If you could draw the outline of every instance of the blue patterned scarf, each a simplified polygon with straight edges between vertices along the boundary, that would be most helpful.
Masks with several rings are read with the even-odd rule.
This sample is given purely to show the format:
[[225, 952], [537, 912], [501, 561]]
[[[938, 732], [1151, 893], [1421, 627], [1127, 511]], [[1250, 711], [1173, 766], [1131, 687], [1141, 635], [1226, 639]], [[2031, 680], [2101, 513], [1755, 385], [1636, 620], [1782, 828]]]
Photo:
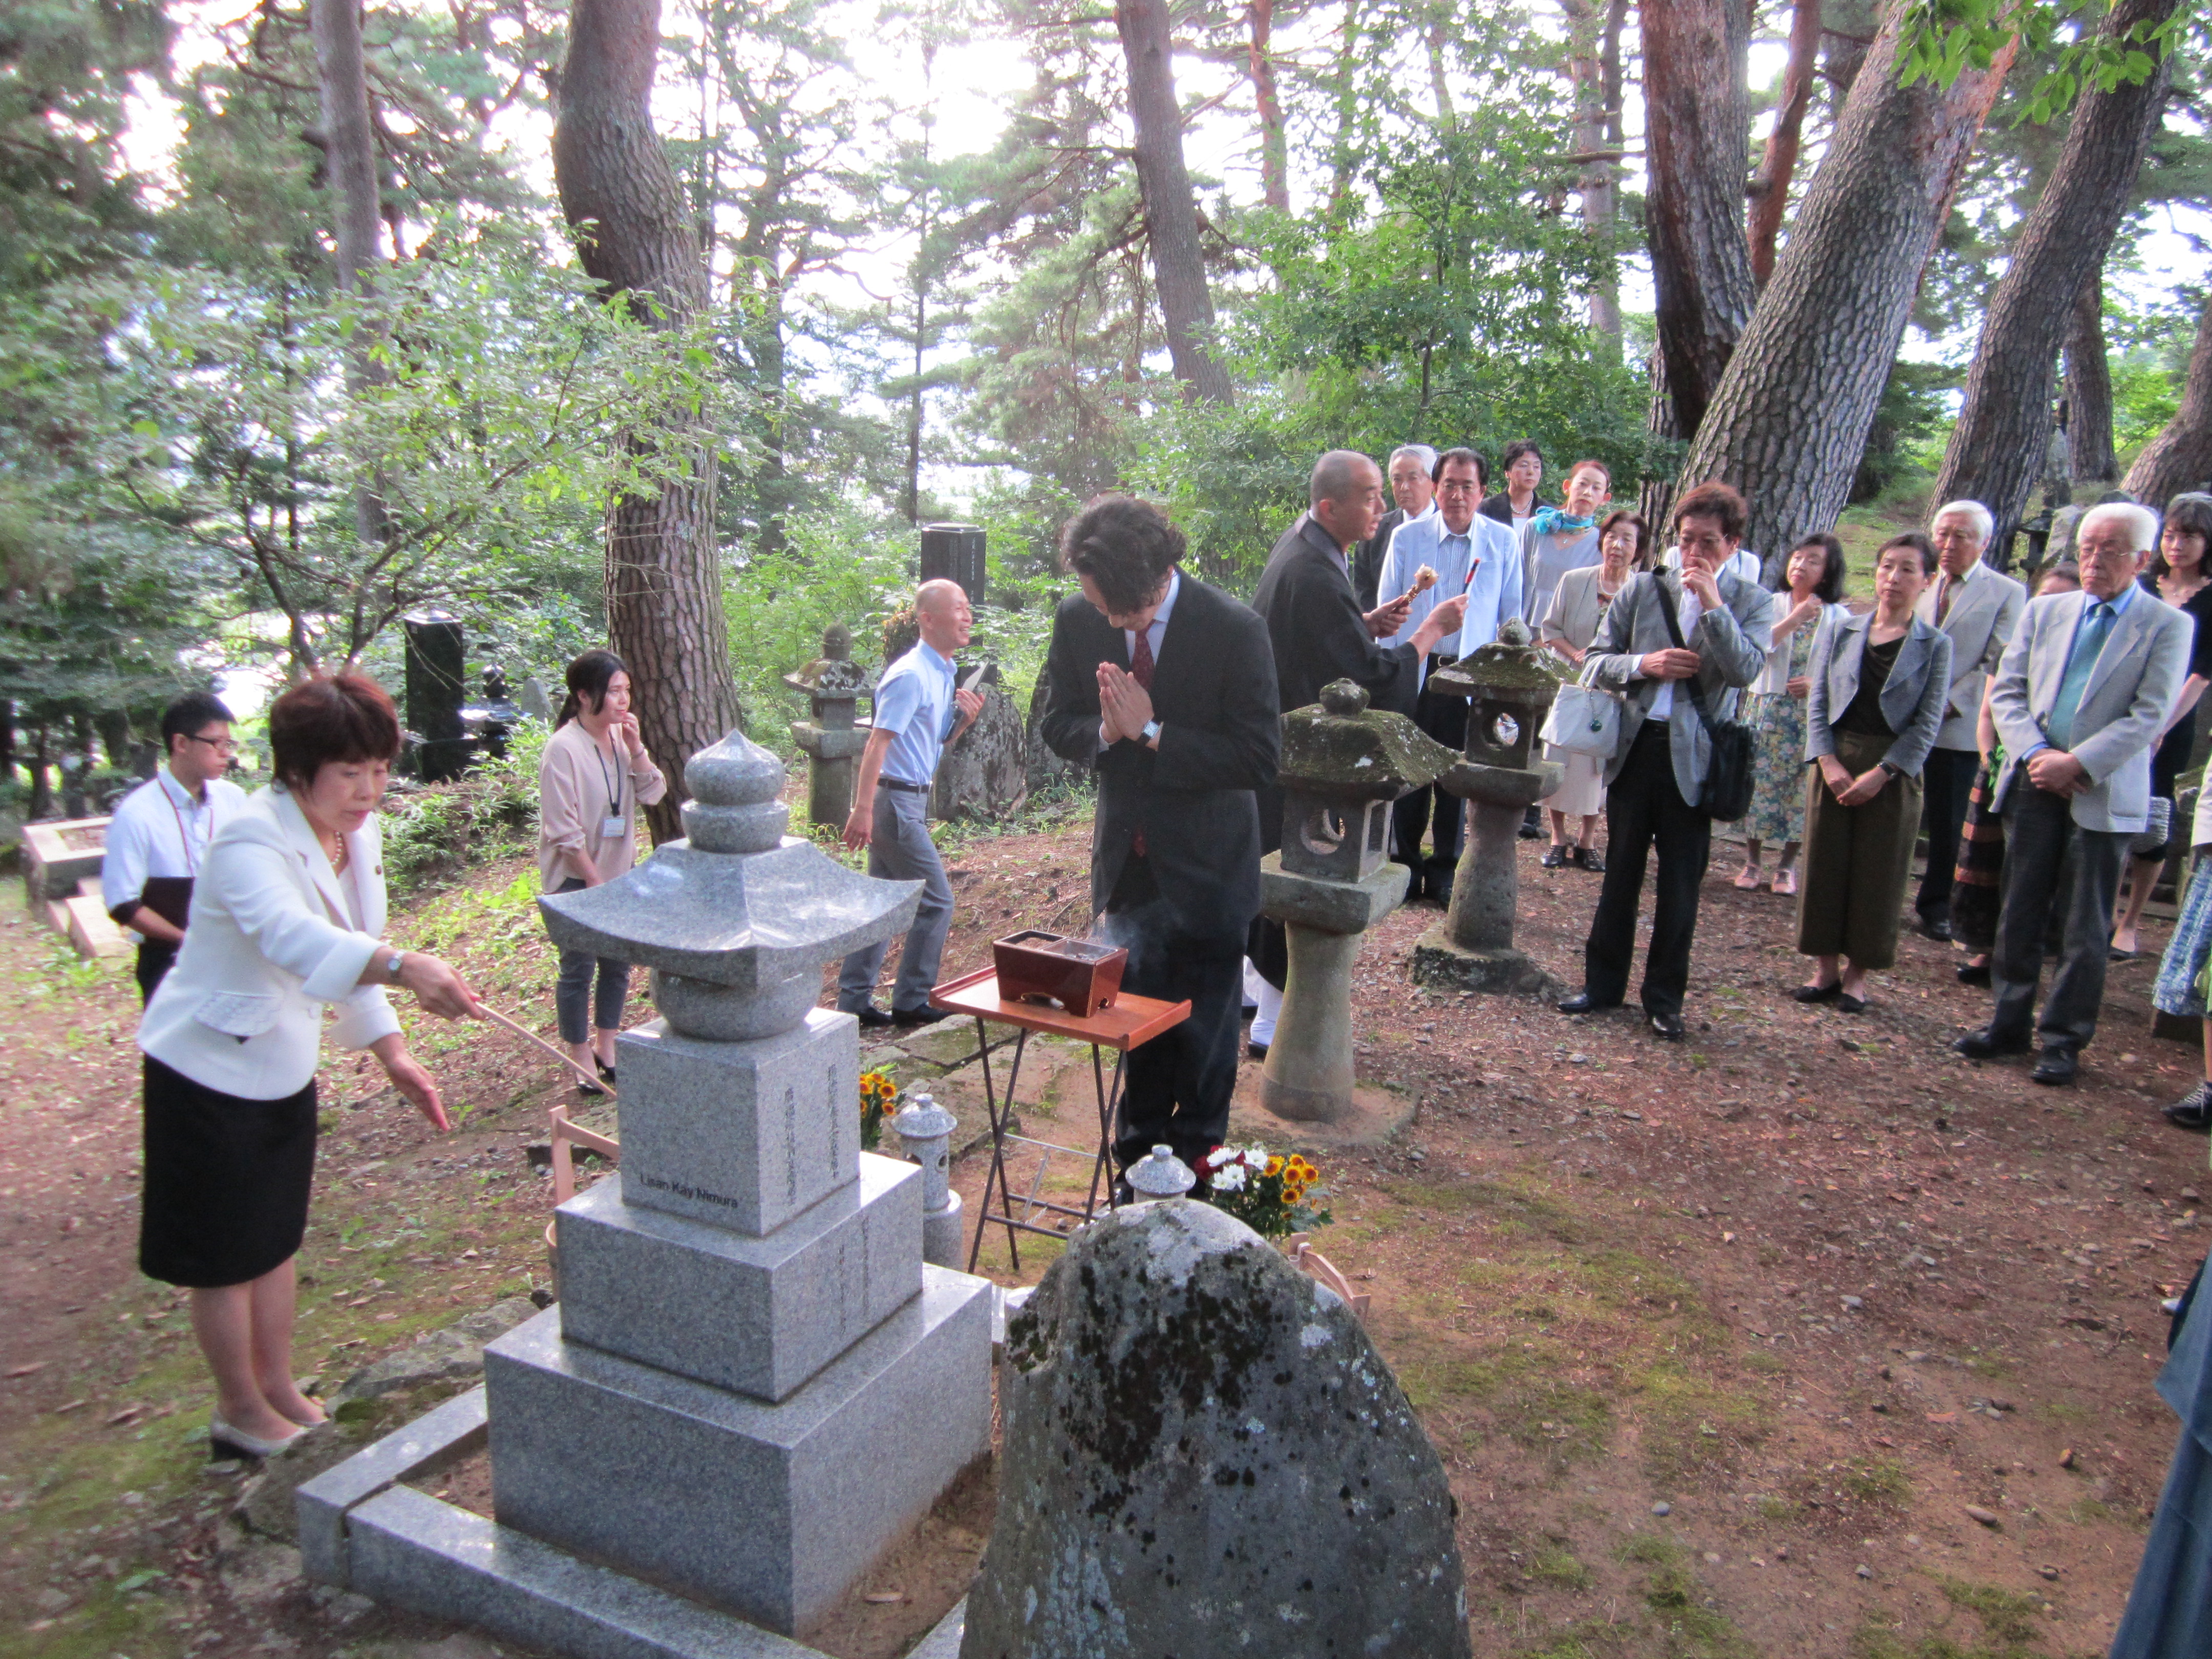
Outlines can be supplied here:
[[1594, 518], [1571, 515], [1557, 507], [1545, 506], [1538, 507], [1531, 520], [1531, 529], [1534, 534], [1577, 537], [1594, 528]]

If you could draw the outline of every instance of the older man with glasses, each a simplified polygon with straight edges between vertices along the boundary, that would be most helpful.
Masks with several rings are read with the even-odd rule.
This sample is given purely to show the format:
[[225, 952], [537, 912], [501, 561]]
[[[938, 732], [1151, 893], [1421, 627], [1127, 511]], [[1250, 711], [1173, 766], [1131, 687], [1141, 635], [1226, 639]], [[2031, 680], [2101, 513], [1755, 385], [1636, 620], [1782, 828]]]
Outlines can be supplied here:
[[198, 692], [176, 698], [163, 713], [161, 728], [167, 766], [118, 802], [106, 831], [101, 873], [103, 905], [116, 921], [139, 938], [135, 975], [145, 1002], [176, 957], [188, 919], [193, 884], [216, 826], [246, 805], [246, 792], [223, 779], [234, 753], [231, 711], [212, 694]]
[[[2097, 506], [2083, 518], [2075, 545], [2082, 591], [2032, 599], [1992, 681], [1990, 709], [2006, 757], [1992, 796], [2007, 830], [2001, 909], [1992, 970], [1994, 1006], [1990, 1024], [1956, 1040], [1954, 1048], [1975, 1060], [2026, 1052], [2038, 1037], [2043, 1050], [2031, 1077], [2040, 1085], [2070, 1085], [2098, 1024], [2118, 880], [2130, 842], [2146, 827], [2151, 790], [2151, 753], [2186, 672], [2193, 631], [2190, 617], [2138, 586], [2136, 579], [2160, 529], [2156, 514], [2133, 503]], [[2060, 961], [2039, 1022], [2034, 1009], [2048, 925], [2063, 891], [2066, 897]]]
[[1939, 576], [1921, 595], [1915, 613], [1952, 640], [1950, 681], [1942, 723], [1923, 770], [1928, 861], [1915, 901], [1920, 932], [1933, 939], [1950, 939], [1950, 905], [1960, 838], [1973, 782], [1981, 763], [1977, 727], [1983, 690], [2017, 628], [2027, 599], [2025, 586], [1987, 566], [1982, 556], [1994, 522], [1989, 510], [1977, 501], [1960, 500], [1940, 507], [1932, 519], [1929, 535], [1938, 552]]

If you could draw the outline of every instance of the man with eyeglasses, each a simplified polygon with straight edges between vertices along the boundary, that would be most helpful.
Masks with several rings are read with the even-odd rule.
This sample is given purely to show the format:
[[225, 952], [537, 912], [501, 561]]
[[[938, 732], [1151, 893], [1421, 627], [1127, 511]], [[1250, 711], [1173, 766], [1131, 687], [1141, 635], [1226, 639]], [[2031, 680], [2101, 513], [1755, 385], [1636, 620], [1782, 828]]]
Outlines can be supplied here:
[[[1383, 562], [1379, 592], [1394, 599], [1410, 592], [1413, 600], [1403, 622], [1387, 643], [1407, 643], [1439, 603], [1456, 596], [1465, 599], [1464, 617], [1458, 628], [1437, 636], [1431, 653], [1416, 666], [1421, 684], [1413, 717], [1421, 730], [1453, 750], [1463, 749], [1470, 704], [1464, 696], [1437, 696], [1427, 689], [1427, 675], [1494, 640], [1504, 619], [1522, 614], [1524, 571], [1518, 545], [1510, 528], [1478, 514], [1482, 486], [1480, 459], [1473, 450], [1459, 447], [1445, 452], [1437, 462], [1433, 482], [1440, 513], [1400, 526]], [[1448, 908], [1462, 839], [1461, 799], [1430, 785], [1401, 798], [1393, 809], [1395, 859], [1411, 868], [1407, 901], [1426, 897]], [[1424, 568], [1434, 573], [1434, 584], [1417, 592], [1417, 578]], [[1432, 826], [1433, 852], [1424, 857], [1420, 843]]]
[[139, 937], [136, 975], [143, 1001], [148, 1000], [175, 958], [188, 918], [192, 885], [216, 829], [246, 803], [246, 792], [222, 778], [236, 750], [230, 733], [234, 717], [224, 703], [210, 693], [195, 692], [176, 698], [163, 713], [161, 728], [167, 766], [118, 802], [106, 832], [101, 877], [103, 905], [117, 922]]

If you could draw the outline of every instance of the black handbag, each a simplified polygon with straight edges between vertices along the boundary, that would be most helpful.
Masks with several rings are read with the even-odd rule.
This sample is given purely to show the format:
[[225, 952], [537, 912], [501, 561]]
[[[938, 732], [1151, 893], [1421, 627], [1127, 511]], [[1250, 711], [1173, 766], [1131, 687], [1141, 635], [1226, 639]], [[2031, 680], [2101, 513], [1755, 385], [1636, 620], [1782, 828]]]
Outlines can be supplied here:
[[[1754, 744], [1753, 729], [1740, 721], [1713, 720], [1695, 690], [1693, 680], [1675, 684], [1688, 691], [1710, 742], [1710, 761], [1696, 807], [1714, 820], [1730, 823], [1745, 816], [1752, 802]], [[1655, 581], [1661, 593], [1662, 617], [1675, 649], [1686, 648], [1675, 609], [1675, 586], [1662, 577]]]

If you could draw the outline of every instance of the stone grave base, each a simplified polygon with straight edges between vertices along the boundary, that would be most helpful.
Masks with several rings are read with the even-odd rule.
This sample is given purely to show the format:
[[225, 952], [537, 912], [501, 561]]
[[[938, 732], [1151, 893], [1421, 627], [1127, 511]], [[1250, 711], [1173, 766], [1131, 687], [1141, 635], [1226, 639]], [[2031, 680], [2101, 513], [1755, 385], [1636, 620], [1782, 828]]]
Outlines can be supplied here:
[[[297, 1501], [300, 1545], [308, 1576], [389, 1605], [465, 1626], [542, 1652], [581, 1659], [829, 1659], [812, 1647], [562, 1551], [537, 1538], [403, 1484], [454, 1464], [483, 1448], [487, 1435], [487, 1390], [480, 1386], [448, 1401], [301, 1486]], [[964, 1599], [909, 1653], [909, 1659], [957, 1659], [967, 1609]]]
[[1450, 938], [1448, 923], [1440, 923], [1424, 933], [1415, 943], [1410, 969], [1415, 982], [1431, 987], [1554, 1000], [1565, 995], [1567, 988], [1517, 950], [1476, 951], [1456, 945]]
[[[810, 1631], [853, 1582], [915, 1526], [965, 1467], [989, 1451], [989, 1284], [962, 1274], [925, 1267], [922, 1292], [780, 1404], [773, 1406], [562, 1339], [557, 1306], [486, 1347], [494, 1509], [502, 1520], [540, 1540], [586, 1556], [630, 1563], [662, 1583], [788, 1635]], [[928, 1402], [927, 1433], [886, 1401]]]
[[1230, 1132], [1231, 1141], [1259, 1140], [1274, 1150], [1334, 1151], [1378, 1145], [1395, 1138], [1413, 1122], [1420, 1103], [1418, 1097], [1378, 1087], [1355, 1086], [1352, 1113], [1334, 1122], [1295, 1121], [1277, 1115], [1261, 1104], [1262, 1073], [1255, 1066], [1244, 1068], [1231, 1107]]

